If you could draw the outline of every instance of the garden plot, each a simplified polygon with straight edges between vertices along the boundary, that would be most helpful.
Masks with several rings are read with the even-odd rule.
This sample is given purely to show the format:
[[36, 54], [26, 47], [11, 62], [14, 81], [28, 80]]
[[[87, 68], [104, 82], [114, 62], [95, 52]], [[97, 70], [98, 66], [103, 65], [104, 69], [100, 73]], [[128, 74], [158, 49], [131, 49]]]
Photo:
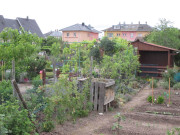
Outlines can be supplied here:
[[[81, 135], [79, 134], [86, 135], [110, 135], [117, 134], [117, 131], [113, 131], [112, 128], [113, 124], [117, 121], [114, 117], [118, 111], [119, 112], [125, 116], [126, 120], [119, 122], [123, 129], [120, 129], [120, 134], [123, 135], [166, 135], [168, 130], [171, 130], [177, 127], [180, 127], [180, 117], [178, 114], [180, 107], [180, 98], [179, 100], [180, 95], [176, 95], [177, 91], [172, 90], [171, 93], [171, 103], [169, 108], [165, 103], [169, 102], [167, 101], [169, 100], [165, 98], [165, 102], [161, 105], [157, 104], [153, 104], [153, 105], [147, 101], [147, 97], [152, 94], [152, 92], [151, 88], [147, 87], [146, 88], [140, 91], [136, 96], [132, 98], [132, 100], [119, 109], [115, 109], [114, 111], [103, 113], [105, 114], [101, 116], [94, 112], [89, 115], [88, 117], [79, 119], [76, 124], [72, 124], [71, 122], [68, 122], [63, 125], [58, 125], [56, 129], [53, 132], [49, 133], [42, 133], [45, 135], [49, 134], [62, 135]], [[154, 95], [155, 97], [160, 95], [165, 92], [168, 92], [168, 90], [159, 89], [155, 89], [154, 91]], [[167, 112], [164, 114], [162, 113]], [[176, 115], [173, 114], [175, 113]]]

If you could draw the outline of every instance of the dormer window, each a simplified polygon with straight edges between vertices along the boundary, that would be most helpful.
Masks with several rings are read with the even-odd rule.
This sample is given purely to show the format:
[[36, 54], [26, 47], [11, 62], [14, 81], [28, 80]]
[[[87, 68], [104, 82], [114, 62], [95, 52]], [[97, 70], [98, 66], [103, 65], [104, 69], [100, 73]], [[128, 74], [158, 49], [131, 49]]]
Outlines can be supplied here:
[[67, 37], [69, 37], [69, 33], [67, 33]]
[[74, 37], [76, 37], [76, 33], [74, 33]]
[[115, 29], [120, 29], [120, 26], [119, 25], [115, 25], [114, 28]]

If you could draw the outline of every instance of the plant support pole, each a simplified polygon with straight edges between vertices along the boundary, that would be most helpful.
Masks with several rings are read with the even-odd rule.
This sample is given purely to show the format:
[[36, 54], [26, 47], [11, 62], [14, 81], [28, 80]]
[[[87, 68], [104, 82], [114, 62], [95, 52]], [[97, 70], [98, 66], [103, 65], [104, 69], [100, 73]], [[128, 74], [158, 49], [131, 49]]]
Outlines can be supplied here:
[[170, 104], [170, 93], [171, 95], [170, 90], [170, 77], [169, 80], [169, 106]]
[[152, 78], [152, 105], [153, 103], [153, 76]]

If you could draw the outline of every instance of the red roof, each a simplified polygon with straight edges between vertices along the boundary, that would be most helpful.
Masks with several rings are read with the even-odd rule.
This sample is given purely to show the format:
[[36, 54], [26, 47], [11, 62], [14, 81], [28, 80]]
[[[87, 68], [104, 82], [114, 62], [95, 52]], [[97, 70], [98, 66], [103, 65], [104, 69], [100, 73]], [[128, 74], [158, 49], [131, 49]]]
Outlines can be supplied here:
[[135, 41], [134, 42], [138, 41], [144, 43], [148, 45], [157, 47], [167, 49], [167, 50], [180, 51], [180, 50], [179, 50], [172, 48], [167, 47], [159, 45], [146, 42], [143, 42], [138, 39]]

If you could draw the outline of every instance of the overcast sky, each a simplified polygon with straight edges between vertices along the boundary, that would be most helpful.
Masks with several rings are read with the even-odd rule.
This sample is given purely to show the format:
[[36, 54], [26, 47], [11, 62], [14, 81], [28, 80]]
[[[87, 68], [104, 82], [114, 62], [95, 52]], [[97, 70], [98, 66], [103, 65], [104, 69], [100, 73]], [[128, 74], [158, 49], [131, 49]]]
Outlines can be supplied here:
[[14, 19], [18, 17], [26, 18], [28, 15], [30, 19], [35, 19], [43, 33], [48, 32], [52, 30], [59, 29], [75, 24], [84, 22], [86, 24], [90, 24], [98, 30], [102, 30], [106, 28], [119, 23], [119, 22], [124, 23], [129, 23], [133, 22], [134, 24], [139, 22], [144, 23], [147, 21], [148, 24], [152, 26], [156, 25], [159, 21], [160, 18], [165, 18], [173, 22], [173, 26], [180, 28], [180, 9], [179, 11], [180, 0], [0, 0], [0, 15], [3, 15], [5, 18]]

